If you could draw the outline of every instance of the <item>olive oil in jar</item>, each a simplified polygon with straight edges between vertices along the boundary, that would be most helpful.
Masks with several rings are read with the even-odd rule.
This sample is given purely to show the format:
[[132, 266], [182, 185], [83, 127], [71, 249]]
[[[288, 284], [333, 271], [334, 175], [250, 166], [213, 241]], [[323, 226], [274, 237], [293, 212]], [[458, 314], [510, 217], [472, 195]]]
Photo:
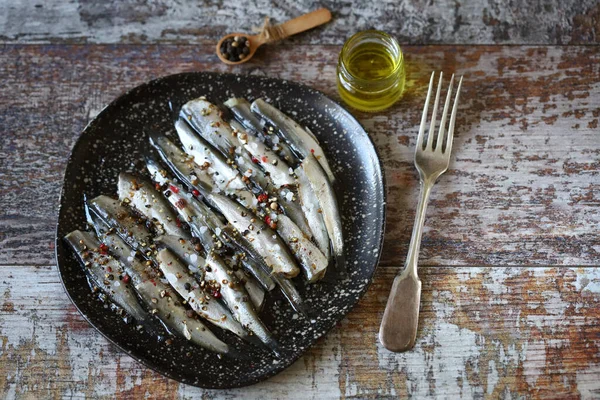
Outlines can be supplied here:
[[397, 101], [402, 95], [405, 83], [405, 75], [403, 57], [401, 50], [396, 40], [383, 32], [371, 30], [357, 33], [346, 42], [340, 54], [337, 71], [338, 90], [343, 100], [352, 107], [364, 111], [379, 111], [389, 107]]

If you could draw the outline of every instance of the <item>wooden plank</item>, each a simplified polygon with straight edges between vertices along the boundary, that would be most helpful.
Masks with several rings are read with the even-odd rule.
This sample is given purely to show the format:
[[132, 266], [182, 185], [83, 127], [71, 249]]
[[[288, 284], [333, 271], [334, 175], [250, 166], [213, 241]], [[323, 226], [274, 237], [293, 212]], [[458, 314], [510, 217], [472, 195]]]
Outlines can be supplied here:
[[[405, 48], [408, 64], [409, 88], [403, 100], [388, 111], [375, 114], [353, 112], [373, 137], [385, 166], [388, 189], [388, 224], [381, 265], [396, 265], [404, 260], [412, 225], [419, 183], [411, 160], [428, 78], [433, 68], [466, 75], [451, 166], [434, 189], [426, 224], [421, 260], [428, 265], [600, 265], [599, 233], [596, 228], [600, 222], [599, 141], [598, 122], [600, 115], [600, 47], [513, 47], [415, 46]], [[193, 70], [231, 71], [272, 76], [302, 82], [338, 99], [335, 86], [335, 66], [339, 46], [303, 46], [259, 53], [253, 64], [232, 68], [216, 63], [211, 46], [124, 46], [68, 45], [20, 46], [6, 45], [0, 53], [0, 75], [3, 94], [0, 102], [0, 264], [45, 265], [53, 263], [54, 224], [63, 168], [72, 145], [86, 122], [122, 91], [160, 75]]]
[[244, 389], [219, 391], [198, 389], [163, 378], [119, 352], [88, 325], [69, 302], [60, 284], [55, 266], [0, 266], [0, 294], [3, 298], [0, 310], [0, 394], [2, 398], [23, 397], [45, 398], [76, 397], [111, 397], [115, 394], [124, 398], [209, 398], [229, 399], [241, 396], [246, 399], [279, 398], [325, 399], [334, 398], [392, 398], [396, 396], [502, 398], [528, 397], [551, 398], [596, 397], [600, 390], [597, 377], [600, 372], [600, 327], [596, 322], [600, 316], [600, 269], [590, 268], [431, 267], [420, 269], [423, 286], [422, 309], [417, 346], [413, 351], [402, 354], [389, 353], [377, 343], [378, 326], [396, 268], [379, 269], [373, 285], [355, 310], [336, 328], [288, 370], [270, 380]]
[[431, 2], [387, 1], [374, 4], [358, 1], [330, 1], [320, 4], [307, 0], [280, 3], [257, 0], [224, 3], [216, 1], [199, 3], [168, 0], [149, 1], [141, 0], [124, 2], [115, 0], [102, 2], [46, 0], [48, 1], [6, 2], [0, 4], [0, 40], [11, 43], [155, 43], [159, 42], [182, 43], [215, 43], [218, 38], [229, 32], [251, 32], [253, 27], [261, 26], [264, 17], [270, 16], [277, 24], [315, 9], [320, 5], [328, 7], [334, 15], [333, 21], [325, 27], [297, 37], [294, 43], [311, 44], [341, 44], [356, 31], [375, 28], [394, 34], [401, 42], [409, 44], [431, 43], [448, 44], [590, 44], [599, 42], [598, 29], [600, 7], [595, 0], [541, 1], [516, 2], [487, 0], [458, 2], [450, 0]]

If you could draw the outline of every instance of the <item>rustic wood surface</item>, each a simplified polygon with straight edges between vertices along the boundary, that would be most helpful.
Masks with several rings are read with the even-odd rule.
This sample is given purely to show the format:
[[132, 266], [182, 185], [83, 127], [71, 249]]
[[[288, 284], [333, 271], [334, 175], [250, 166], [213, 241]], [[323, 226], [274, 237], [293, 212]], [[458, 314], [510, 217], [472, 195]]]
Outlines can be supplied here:
[[328, 0], [317, 2], [310, 0], [283, 1], [265, 0], [225, 1], [221, 0], [191, 1], [157, 0], [113, 0], [103, 1], [75, 0], [67, 2], [59, 0], [0, 2], [0, 40], [12, 43], [212, 43], [219, 37], [233, 31], [248, 32], [261, 25], [267, 15], [277, 24], [322, 7], [328, 7], [333, 13], [333, 23], [294, 38], [293, 42], [307, 44], [342, 44], [344, 40], [357, 31], [372, 28], [380, 29], [395, 35], [403, 44], [587, 44], [600, 42], [600, 4], [595, 0], [547, 0], [543, 1], [469, 0], [438, 0], [434, 1], [392, 0], [377, 1], [343, 0]]
[[[384, 2], [372, 7], [338, 1], [320, 4], [334, 9], [334, 24], [294, 39], [295, 46], [275, 45], [260, 50], [250, 64], [234, 68], [220, 64], [212, 51], [214, 41], [232, 25], [247, 30], [267, 14], [281, 21], [318, 7], [311, 2], [277, 3], [251, 1], [243, 5], [220, 2], [173, 6], [168, 1], [84, 2], [0, 2], [0, 297], [0, 398], [114, 397], [129, 398], [390, 398], [412, 396], [419, 398], [600, 398], [600, 246], [600, 46], [546, 46], [553, 44], [598, 44], [600, 8], [595, 1], [529, 2], [525, 5], [496, 2]], [[353, 112], [372, 136], [386, 169], [388, 192], [388, 222], [381, 265], [366, 296], [345, 320], [289, 369], [270, 380], [248, 388], [222, 391], [202, 390], [164, 378], [125, 356], [94, 331], [71, 305], [61, 285], [53, 255], [54, 228], [63, 169], [72, 146], [86, 123], [120, 93], [152, 78], [177, 72], [205, 70], [266, 75], [303, 82], [336, 99], [335, 68], [339, 46], [350, 33], [375, 22], [407, 43], [449, 43], [435, 46], [404, 46], [409, 77], [407, 95], [390, 110], [375, 114]], [[391, 283], [405, 257], [415, 211], [419, 181], [411, 161], [428, 77], [432, 69], [466, 75], [451, 167], [433, 190], [421, 251], [422, 307], [417, 347], [404, 355], [387, 352], [377, 341], [377, 332]], [[452, 43], [536, 43], [544, 46], [460, 46]]]
[[65, 296], [55, 266], [5, 266], [0, 285], [0, 291], [4, 296], [0, 317], [2, 346], [0, 356], [0, 392], [2, 397], [57, 398], [62, 396], [110, 398], [116, 394], [123, 398], [169, 398], [244, 399], [287, 398], [308, 399], [347, 398], [442, 397], [490, 398], [543, 397], [550, 398], [597, 397], [600, 393], [599, 325], [600, 269], [579, 267], [537, 268], [425, 267], [420, 270], [424, 282], [419, 334], [415, 350], [400, 355], [388, 352], [376, 340], [379, 322], [396, 268], [380, 268], [370, 290], [352, 313], [293, 366], [269, 380], [247, 388], [231, 390], [202, 390], [167, 379], [135, 362], [102, 339], [81, 317]]

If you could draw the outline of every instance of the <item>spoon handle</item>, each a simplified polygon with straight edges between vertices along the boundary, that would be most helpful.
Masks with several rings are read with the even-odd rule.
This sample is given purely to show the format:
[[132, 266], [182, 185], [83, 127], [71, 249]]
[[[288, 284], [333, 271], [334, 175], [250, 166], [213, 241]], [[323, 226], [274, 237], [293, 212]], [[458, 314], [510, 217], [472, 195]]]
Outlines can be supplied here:
[[286, 37], [308, 30], [328, 22], [331, 20], [331, 14], [329, 10], [325, 8], [322, 8], [293, 19], [288, 21], [280, 25], [279, 28], [284, 31]]

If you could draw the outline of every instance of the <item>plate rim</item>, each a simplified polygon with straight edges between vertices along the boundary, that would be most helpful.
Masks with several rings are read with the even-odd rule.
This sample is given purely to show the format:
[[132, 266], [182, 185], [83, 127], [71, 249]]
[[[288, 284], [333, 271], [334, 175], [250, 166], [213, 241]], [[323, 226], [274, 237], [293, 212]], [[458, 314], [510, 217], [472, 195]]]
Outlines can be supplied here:
[[[387, 212], [387, 186], [385, 170], [380, 154], [371, 136], [358, 119], [354, 116], [339, 102], [331, 98], [320, 90], [311, 87], [303, 83], [275, 77], [259, 76], [247, 74], [229, 73], [210, 71], [191, 71], [166, 75], [146, 81], [122, 92], [99, 111], [85, 126], [80, 132], [71, 150], [63, 171], [55, 227], [54, 255], [61, 284], [68, 298], [86, 322], [105, 338], [112, 345], [144, 366], [161, 375], [183, 384], [206, 389], [234, 389], [251, 386], [269, 379], [290, 367], [321, 339], [329, 334], [337, 324], [351, 313], [363, 298], [370, 287], [379, 268], [385, 236]], [[355, 122], [364, 132], [376, 156], [377, 171], [380, 176], [382, 200], [381, 231], [378, 243], [378, 250], [373, 271], [367, 282], [358, 294], [358, 300], [344, 313], [336, 316], [335, 323], [301, 352], [292, 357], [288, 358], [281, 368], [271, 370], [257, 377], [227, 386], [213, 385], [198, 381], [198, 383], [184, 381], [181, 377], [176, 377], [169, 369], [154, 365], [152, 361], [139, 358], [118, 343], [96, 326], [80, 308], [72, 296], [63, 278], [64, 271], [59, 258], [59, 253], [62, 239], [59, 235], [67, 172], [72, 164], [75, 152], [82, 143], [82, 139], [86, 133], [105, 113], [118, 106], [129, 96], [137, 91], [163, 81], [199, 75], [238, 78], [248, 78], [266, 81], [277, 81], [284, 84], [298, 87], [302, 89], [312, 91], [338, 106], [344, 116]]]

